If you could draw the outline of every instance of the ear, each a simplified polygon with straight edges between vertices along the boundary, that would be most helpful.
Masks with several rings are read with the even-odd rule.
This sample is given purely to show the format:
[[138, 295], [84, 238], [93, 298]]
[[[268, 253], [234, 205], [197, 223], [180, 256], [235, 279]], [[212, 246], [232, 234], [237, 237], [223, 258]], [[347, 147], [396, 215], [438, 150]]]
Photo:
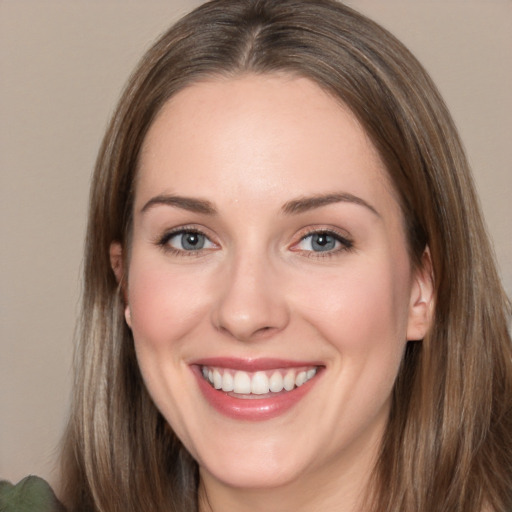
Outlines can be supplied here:
[[119, 242], [112, 242], [110, 246], [110, 252], [109, 250], [110, 257], [110, 261], [111, 267], [115, 275], [116, 279], [119, 285], [121, 283], [124, 271], [123, 266], [122, 247]]
[[434, 279], [432, 263], [430, 251], [427, 245], [423, 253], [420, 267], [414, 271], [411, 295], [407, 328], [407, 341], [423, 339], [427, 333], [431, 325], [433, 319], [435, 303], [434, 292]]
[[112, 242], [110, 246], [110, 251], [109, 251], [111, 267], [115, 275], [117, 281], [122, 290], [124, 301], [126, 305], [125, 308], [125, 319], [127, 324], [131, 329], [131, 314], [130, 309], [126, 295], [125, 291], [124, 282], [124, 264], [123, 260], [122, 247], [119, 242]]

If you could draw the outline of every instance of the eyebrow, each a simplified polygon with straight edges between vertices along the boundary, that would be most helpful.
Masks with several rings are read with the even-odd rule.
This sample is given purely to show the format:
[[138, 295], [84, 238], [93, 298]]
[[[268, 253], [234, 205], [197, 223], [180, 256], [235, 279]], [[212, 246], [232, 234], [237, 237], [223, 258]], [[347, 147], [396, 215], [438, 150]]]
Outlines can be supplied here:
[[[350, 193], [330, 193], [303, 197], [286, 202], [281, 209], [283, 213], [289, 215], [298, 214], [335, 203], [344, 202], [360, 205], [366, 208], [376, 215], [380, 217], [380, 215], [376, 209], [363, 199]], [[216, 215], [217, 211], [210, 201], [196, 198], [172, 195], [159, 195], [150, 199], [141, 209], [141, 214], [158, 205], [162, 205], [181, 208], [196, 213], [211, 215]]]
[[215, 215], [217, 212], [213, 205], [210, 201], [195, 198], [171, 195], [159, 195], [150, 199], [141, 209], [141, 213], [143, 213], [158, 205], [163, 205], [181, 208], [196, 213], [211, 215]]
[[330, 193], [300, 198], [289, 201], [283, 205], [282, 210], [284, 214], [297, 214], [332, 204], [342, 202], [357, 204], [366, 208], [379, 217], [381, 216], [376, 209], [366, 201], [359, 197], [349, 193]]

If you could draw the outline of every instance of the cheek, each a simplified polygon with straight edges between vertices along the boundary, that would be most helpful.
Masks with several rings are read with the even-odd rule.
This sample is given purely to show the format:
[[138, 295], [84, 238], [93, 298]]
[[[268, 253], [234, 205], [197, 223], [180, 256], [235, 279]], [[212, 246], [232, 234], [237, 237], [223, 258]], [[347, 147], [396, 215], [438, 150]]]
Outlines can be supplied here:
[[134, 251], [131, 261], [128, 284], [128, 300], [131, 317], [131, 325], [138, 362], [144, 382], [154, 402], [180, 438], [187, 439], [186, 431], [183, 427], [187, 417], [193, 417], [193, 401], [189, 395], [191, 386], [183, 385], [191, 378], [183, 361], [190, 352], [190, 339], [205, 338], [197, 333], [202, 329], [202, 320], [208, 302], [206, 294], [200, 292], [205, 284], [192, 272], [174, 272], [169, 266], [155, 258], [141, 257]]
[[204, 280], [188, 271], [175, 272], [158, 262], [147, 261], [144, 265], [139, 265], [135, 255], [131, 262], [129, 278], [128, 300], [132, 322], [132, 329], [135, 339], [142, 339], [149, 343], [157, 344], [168, 342], [183, 336], [197, 324], [199, 317], [204, 310], [207, 302], [205, 293]]
[[357, 260], [357, 264], [338, 269], [328, 275], [307, 275], [297, 290], [296, 301], [300, 306], [303, 316], [335, 346], [341, 351], [355, 351], [359, 352], [379, 350], [384, 351], [395, 345], [400, 354], [406, 338], [409, 299], [409, 268], [407, 259], [395, 258], [366, 259], [361, 257]]
[[[323, 414], [330, 418], [330, 424], [337, 424], [341, 418], [345, 421], [346, 435], [351, 435], [365, 429], [376, 417], [387, 418], [386, 410], [406, 343], [409, 278], [408, 266], [396, 265], [392, 259], [373, 261], [361, 259], [361, 265], [351, 265], [350, 270], [338, 272], [323, 280], [308, 278], [303, 287], [309, 289], [310, 300], [306, 303], [304, 296], [297, 299], [302, 305], [302, 316], [330, 346], [332, 377], [330, 402], [325, 405]], [[324, 433], [327, 438], [334, 435], [329, 431]]]

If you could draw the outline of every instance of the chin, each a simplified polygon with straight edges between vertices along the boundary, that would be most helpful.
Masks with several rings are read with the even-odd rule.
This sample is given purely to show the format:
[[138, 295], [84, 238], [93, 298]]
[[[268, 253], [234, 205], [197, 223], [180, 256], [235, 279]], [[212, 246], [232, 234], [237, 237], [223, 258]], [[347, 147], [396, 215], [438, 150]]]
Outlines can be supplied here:
[[266, 464], [265, 461], [261, 461], [257, 464], [240, 463], [239, 461], [226, 461], [222, 467], [215, 465], [215, 467], [209, 467], [200, 465], [201, 478], [212, 478], [220, 482], [225, 486], [233, 488], [244, 489], [268, 489], [287, 486], [300, 476], [300, 470], [282, 464]]

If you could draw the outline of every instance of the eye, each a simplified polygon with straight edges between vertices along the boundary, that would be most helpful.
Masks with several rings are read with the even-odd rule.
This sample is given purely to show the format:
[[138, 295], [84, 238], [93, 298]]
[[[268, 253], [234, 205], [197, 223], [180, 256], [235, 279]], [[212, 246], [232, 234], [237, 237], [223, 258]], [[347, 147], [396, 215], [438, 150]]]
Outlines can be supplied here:
[[179, 252], [188, 252], [199, 251], [205, 249], [210, 249], [215, 247], [215, 244], [204, 234], [195, 230], [180, 230], [167, 235], [160, 241], [160, 245], [173, 249]]
[[327, 231], [317, 231], [309, 234], [303, 237], [295, 247], [296, 250], [321, 253], [319, 252], [336, 252], [342, 250], [350, 249], [353, 245], [352, 242], [336, 233]]

